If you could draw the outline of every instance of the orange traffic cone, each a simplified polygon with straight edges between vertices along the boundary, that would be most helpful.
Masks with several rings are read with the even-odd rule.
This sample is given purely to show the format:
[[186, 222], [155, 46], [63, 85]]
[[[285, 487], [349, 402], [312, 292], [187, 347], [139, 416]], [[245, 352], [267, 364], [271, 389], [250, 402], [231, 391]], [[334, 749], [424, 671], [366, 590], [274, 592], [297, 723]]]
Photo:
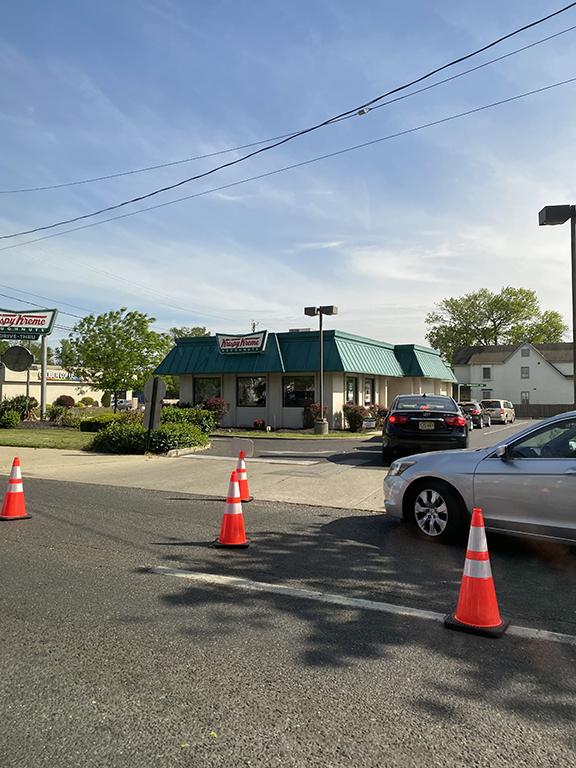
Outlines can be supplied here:
[[238, 479], [241, 501], [244, 503], [250, 502], [254, 499], [250, 494], [248, 485], [247, 472], [245, 460], [245, 452], [240, 450], [236, 470]]
[[239, 487], [236, 471], [232, 471], [231, 475], [225, 510], [222, 521], [220, 533], [218, 539], [214, 542], [214, 546], [218, 547], [247, 548], [250, 541], [246, 538]]
[[463, 575], [456, 612], [445, 617], [444, 624], [448, 628], [491, 637], [501, 637], [510, 623], [502, 620], [499, 611], [491, 569], [481, 508], [475, 508], [473, 512]]
[[27, 519], [32, 517], [26, 513], [24, 492], [22, 482], [21, 467], [19, 457], [14, 457], [12, 468], [8, 484], [8, 488], [5, 497], [0, 518], [3, 521], [23, 519]]

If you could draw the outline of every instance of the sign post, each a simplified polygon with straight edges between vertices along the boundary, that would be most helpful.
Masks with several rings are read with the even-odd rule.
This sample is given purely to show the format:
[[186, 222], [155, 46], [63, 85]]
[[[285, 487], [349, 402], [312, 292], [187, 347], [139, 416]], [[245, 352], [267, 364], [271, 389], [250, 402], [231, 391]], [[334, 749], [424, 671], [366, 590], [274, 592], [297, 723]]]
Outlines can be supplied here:
[[41, 346], [42, 350], [41, 361], [41, 419], [45, 421], [46, 413], [46, 390], [47, 368], [47, 337], [52, 331], [57, 314], [57, 309], [14, 310], [0, 309], [0, 339], [37, 341], [41, 337]]
[[144, 387], [145, 406], [144, 419], [144, 426], [147, 430], [145, 452], [148, 453], [149, 449], [150, 439], [152, 431], [158, 429], [160, 423], [161, 407], [162, 400], [166, 394], [166, 384], [164, 380], [156, 376], [147, 381]]

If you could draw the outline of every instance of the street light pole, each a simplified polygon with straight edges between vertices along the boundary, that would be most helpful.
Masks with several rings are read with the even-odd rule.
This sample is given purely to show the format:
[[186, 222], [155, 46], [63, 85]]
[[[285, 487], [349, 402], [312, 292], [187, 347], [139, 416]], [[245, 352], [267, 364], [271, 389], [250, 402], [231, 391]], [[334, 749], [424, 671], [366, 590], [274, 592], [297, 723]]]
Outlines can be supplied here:
[[571, 244], [571, 272], [572, 294], [572, 307], [573, 365], [573, 401], [576, 408], [576, 205], [562, 205], [558, 206], [546, 206], [539, 213], [539, 225], [558, 225], [570, 220]]
[[314, 430], [316, 434], [328, 434], [328, 422], [324, 417], [324, 356], [323, 333], [323, 315], [334, 315], [338, 314], [338, 308], [333, 305], [325, 305], [317, 307], [304, 307], [304, 313], [309, 316], [319, 316], [319, 345], [320, 349], [319, 362], [319, 389], [320, 411], [319, 418], [315, 421]]

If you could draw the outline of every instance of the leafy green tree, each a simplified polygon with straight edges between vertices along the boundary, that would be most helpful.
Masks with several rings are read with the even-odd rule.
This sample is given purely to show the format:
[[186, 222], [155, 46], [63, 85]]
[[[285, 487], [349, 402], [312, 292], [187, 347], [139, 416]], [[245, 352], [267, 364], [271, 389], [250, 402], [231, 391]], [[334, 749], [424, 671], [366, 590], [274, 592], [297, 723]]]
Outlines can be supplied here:
[[191, 327], [184, 326], [180, 327], [174, 327], [170, 328], [170, 333], [175, 341], [176, 338], [189, 337], [210, 336], [210, 331], [206, 327], [202, 326], [193, 326]]
[[498, 294], [484, 288], [460, 297], [445, 299], [438, 304], [436, 310], [426, 316], [427, 331], [426, 337], [432, 346], [440, 351], [447, 361], [452, 362], [454, 351], [458, 346], [482, 346], [502, 344], [518, 344], [525, 341], [533, 343], [559, 343], [568, 329], [560, 313], [554, 310], [542, 311], [535, 290], [506, 286]]
[[96, 388], [113, 392], [117, 401], [120, 390], [142, 389], [145, 382], [173, 345], [171, 335], [154, 332], [150, 327], [156, 319], [143, 313], [122, 308], [98, 316], [90, 315], [77, 322], [68, 338], [62, 341], [59, 353], [60, 362], [68, 372], [90, 383]]

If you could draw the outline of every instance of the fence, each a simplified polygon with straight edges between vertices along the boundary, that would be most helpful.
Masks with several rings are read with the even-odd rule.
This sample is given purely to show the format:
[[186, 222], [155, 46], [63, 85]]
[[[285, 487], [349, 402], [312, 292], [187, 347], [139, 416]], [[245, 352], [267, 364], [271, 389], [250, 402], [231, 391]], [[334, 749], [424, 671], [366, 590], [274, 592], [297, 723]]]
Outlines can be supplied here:
[[572, 404], [515, 404], [514, 406], [517, 418], [542, 419], [550, 417], [568, 411], [576, 410], [576, 407]]

